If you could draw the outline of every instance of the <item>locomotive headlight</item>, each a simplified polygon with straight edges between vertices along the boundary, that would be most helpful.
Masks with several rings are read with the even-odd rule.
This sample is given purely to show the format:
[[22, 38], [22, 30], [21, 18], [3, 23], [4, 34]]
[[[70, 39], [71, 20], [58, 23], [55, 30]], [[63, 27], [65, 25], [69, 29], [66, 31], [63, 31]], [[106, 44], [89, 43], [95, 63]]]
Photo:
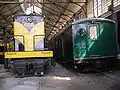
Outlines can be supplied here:
[[32, 23], [33, 20], [32, 17], [27, 17], [27, 21], [28, 23]]

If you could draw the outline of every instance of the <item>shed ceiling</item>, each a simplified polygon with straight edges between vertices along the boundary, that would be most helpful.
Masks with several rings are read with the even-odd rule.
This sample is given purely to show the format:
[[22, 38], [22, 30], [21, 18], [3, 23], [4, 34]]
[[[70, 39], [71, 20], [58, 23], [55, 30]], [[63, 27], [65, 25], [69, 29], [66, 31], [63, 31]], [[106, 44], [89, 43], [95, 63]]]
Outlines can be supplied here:
[[73, 15], [79, 11], [86, 2], [86, 0], [0, 0], [0, 27], [2, 32], [3, 30], [3, 28], [7, 30], [10, 29], [12, 30], [13, 22], [12, 24], [13, 20], [13, 15], [17, 15], [21, 13], [25, 13], [25, 12], [28, 8], [32, 6], [36, 6], [37, 8], [41, 8], [41, 11], [38, 11], [40, 15], [41, 13], [45, 18], [45, 25], [46, 37], [49, 38], [53, 36], [61, 30], [62, 30], [62, 26], [63, 26], [69, 21], [73, 19]]

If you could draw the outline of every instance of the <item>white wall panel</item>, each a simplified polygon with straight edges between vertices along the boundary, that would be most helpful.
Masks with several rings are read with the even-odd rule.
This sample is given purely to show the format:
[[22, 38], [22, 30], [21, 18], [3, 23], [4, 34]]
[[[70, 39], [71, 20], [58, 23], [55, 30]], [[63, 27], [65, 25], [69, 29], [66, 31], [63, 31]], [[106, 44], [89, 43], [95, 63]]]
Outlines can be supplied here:
[[[93, 17], [95, 14], [95, 16], [99, 16], [107, 12], [108, 12], [108, 8], [111, 4], [111, 0], [88, 0], [87, 7], [87, 14], [88, 18], [91, 17]], [[120, 0], [114, 0], [113, 3], [114, 7], [118, 6], [119, 4], [120, 6]], [[101, 3], [101, 7], [100, 5]], [[96, 4], [96, 2], [97, 2], [97, 3]], [[97, 8], [97, 9], [96, 10], [96, 8]]]
[[88, 0], [87, 7], [87, 16], [88, 18], [93, 17], [93, 0]]
[[114, 3], [113, 4], [115, 8], [116, 6], [120, 5], [120, 0], [114, 0]]
[[111, 5], [111, 0], [102, 0], [102, 14], [108, 11], [108, 7]]

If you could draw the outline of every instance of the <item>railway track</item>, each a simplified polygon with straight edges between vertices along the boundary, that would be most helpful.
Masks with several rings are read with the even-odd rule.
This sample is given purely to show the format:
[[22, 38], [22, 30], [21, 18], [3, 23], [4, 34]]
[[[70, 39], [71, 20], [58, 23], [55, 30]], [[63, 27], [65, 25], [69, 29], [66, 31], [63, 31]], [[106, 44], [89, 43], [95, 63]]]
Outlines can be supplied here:
[[[92, 78], [93, 82], [94, 82], [104, 87], [109, 90], [119, 90], [120, 89], [119, 84], [120, 86], [120, 74], [119, 76], [120, 73], [110, 72], [99, 72], [101, 73], [91, 74], [90, 77]], [[116, 89], [113, 89], [114, 84], [115, 85], [117, 86]]]
[[[17, 85], [19, 88], [19, 86], [24, 87], [26, 87], [26, 85], [32, 85], [39, 89], [40, 90], [44, 88], [44, 90], [49, 90], [47, 89], [53, 90], [78, 90], [83, 88], [85, 90], [89, 90], [87, 89], [92, 90], [120, 90], [120, 72], [118, 71], [107, 72], [93, 73], [82, 74], [74, 71], [75, 70], [68, 70], [69, 68], [68, 69], [64, 68], [59, 65], [57, 65], [57, 67], [52, 69], [52, 71], [50, 71], [50, 75], [46, 75], [43, 77], [31, 77], [19, 78], [15, 78], [8, 76], [7, 75], [9, 74], [5, 73], [7, 74], [6, 76], [3, 74], [1, 74], [1, 79], [2, 81], [2, 78], [5, 82], [5, 84], [4, 85], [6, 89], [7, 85], [13, 86], [13, 87]], [[59, 80], [54, 78], [54, 76], [59, 77], [68, 77], [72, 79], [70, 80]], [[3, 79], [4, 78], [2, 76], [3, 76], [7, 77]], [[78, 89], [75, 87], [79, 87]], [[9, 90], [9, 87], [8, 88]], [[64, 89], [63, 88], [64, 86]]]
[[[105, 73], [98, 73], [101, 75], [114, 80], [118, 82], [120, 82], [120, 76], [112, 73], [111, 72], [107, 73], [103, 72]], [[119, 77], [119, 79], [116, 78]]]

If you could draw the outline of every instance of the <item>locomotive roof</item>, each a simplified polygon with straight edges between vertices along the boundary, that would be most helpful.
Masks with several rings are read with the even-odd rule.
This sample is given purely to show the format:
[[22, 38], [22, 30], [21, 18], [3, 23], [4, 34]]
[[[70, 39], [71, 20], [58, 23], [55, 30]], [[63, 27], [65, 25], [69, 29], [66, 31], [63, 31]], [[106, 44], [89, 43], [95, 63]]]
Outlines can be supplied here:
[[92, 21], [102, 21], [115, 23], [116, 22], [110, 19], [100, 18], [87, 18], [85, 19], [81, 19], [73, 22], [72, 24], [83, 23], [81, 22]]

